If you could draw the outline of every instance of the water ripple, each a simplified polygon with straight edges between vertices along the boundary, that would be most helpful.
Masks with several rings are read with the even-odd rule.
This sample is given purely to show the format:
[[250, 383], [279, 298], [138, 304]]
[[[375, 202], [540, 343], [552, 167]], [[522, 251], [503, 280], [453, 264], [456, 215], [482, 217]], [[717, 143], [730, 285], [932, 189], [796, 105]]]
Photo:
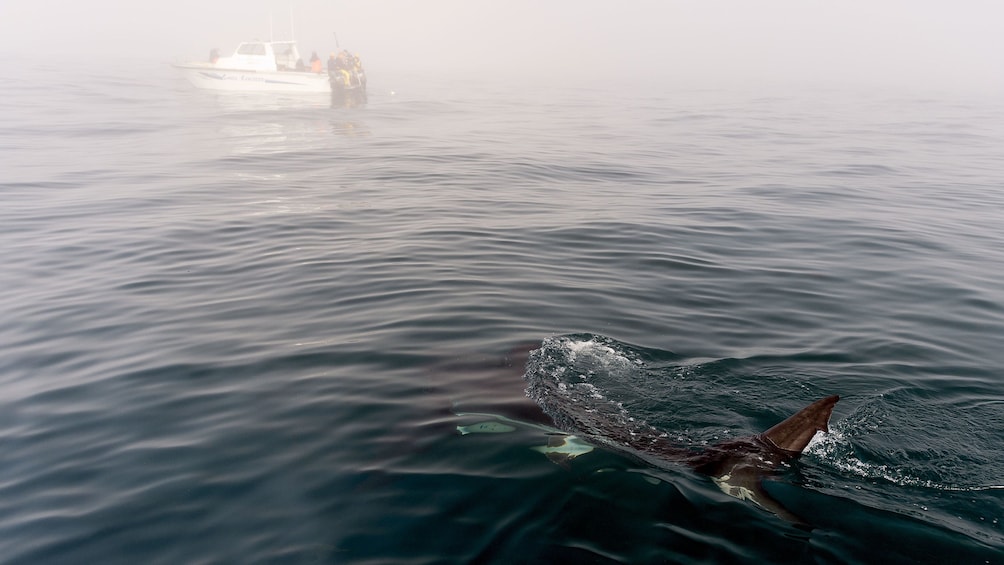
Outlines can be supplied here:
[[[874, 561], [873, 546], [901, 539], [890, 560], [984, 562], [1003, 549], [999, 462], [1004, 406], [1000, 396], [1004, 307], [998, 267], [1004, 263], [1000, 156], [1004, 118], [1000, 104], [826, 93], [753, 97], [724, 91], [634, 93], [574, 88], [514, 93], [508, 87], [416, 81], [396, 95], [375, 95], [366, 108], [332, 109], [326, 100], [226, 98], [184, 89], [173, 75], [127, 76], [108, 68], [77, 81], [70, 75], [26, 70], [0, 102], [3, 178], [0, 358], [0, 551], [10, 562], [520, 562]], [[833, 429], [771, 493], [816, 518], [813, 532], [797, 531], [684, 469], [652, 466], [615, 450], [598, 449], [562, 468], [532, 449], [547, 442], [548, 420], [525, 396], [513, 343], [599, 342], [616, 355], [581, 368], [571, 361], [554, 369], [591, 375], [593, 387], [581, 403], [615, 399], [606, 424], [631, 419], [696, 445], [760, 431], [820, 394], [841, 393]], [[512, 433], [459, 435], [455, 427], [474, 423], [459, 407], [489, 418], [508, 418]]]

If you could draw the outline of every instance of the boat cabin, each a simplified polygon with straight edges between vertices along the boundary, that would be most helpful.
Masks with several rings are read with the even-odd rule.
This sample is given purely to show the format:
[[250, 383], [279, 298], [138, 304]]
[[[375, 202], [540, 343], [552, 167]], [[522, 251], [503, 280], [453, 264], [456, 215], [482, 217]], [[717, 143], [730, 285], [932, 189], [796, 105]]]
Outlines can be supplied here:
[[295, 41], [275, 41], [271, 42], [254, 41], [241, 43], [231, 57], [222, 57], [216, 61], [215, 66], [229, 69], [255, 71], [271, 71], [296, 70], [297, 61], [301, 60]]

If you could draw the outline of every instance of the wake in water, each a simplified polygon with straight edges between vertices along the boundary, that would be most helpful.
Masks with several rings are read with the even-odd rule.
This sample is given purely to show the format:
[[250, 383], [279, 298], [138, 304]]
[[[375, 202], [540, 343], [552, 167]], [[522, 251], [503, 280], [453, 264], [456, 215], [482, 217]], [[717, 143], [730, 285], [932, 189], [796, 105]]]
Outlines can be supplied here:
[[837, 428], [831, 429], [831, 433], [825, 436], [817, 436], [807, 448], [806, 453], [813, 455], [840, 471], [873, 481], [885, 481], [901, 486], [917, 487], [943, 491], [973, 492], [999, 490], [1004, 490], [1004, 485], [971, 485], [947, 483], [912, 475], [909, 469], [890, 464], [865, 462], [856, 455], [850, 439], [853, 435], [842, 430], [850, 427], [850, 423], [843, 423]]

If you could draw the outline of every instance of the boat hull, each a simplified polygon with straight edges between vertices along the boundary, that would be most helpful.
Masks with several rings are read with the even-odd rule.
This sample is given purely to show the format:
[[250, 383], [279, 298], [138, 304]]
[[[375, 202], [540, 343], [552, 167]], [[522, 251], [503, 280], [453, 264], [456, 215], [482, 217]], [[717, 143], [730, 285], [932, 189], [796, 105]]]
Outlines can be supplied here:
[[193, 86], [202, 89], [230, 91], [259, 92], [308, 92], [331, 93], [331, 88], [327, 73], [300, 72], [296, 71], [263, 71], [228, 69], [218, 67], [211, 65], [174, 65]]

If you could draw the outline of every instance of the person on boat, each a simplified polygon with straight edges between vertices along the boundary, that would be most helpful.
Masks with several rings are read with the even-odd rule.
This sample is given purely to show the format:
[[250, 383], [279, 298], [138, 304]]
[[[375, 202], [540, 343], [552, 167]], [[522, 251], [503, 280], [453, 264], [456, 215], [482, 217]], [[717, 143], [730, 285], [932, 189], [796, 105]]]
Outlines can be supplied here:
[[[347, 51], [342, 50], [334, 60], [330, 59], [328, 63], [329, 73], [340, 75], [346, 86], [351, 86], [351, 68], [352, 68]], [[331, 57], [334, 57], [333, 52]]]
[[353, 71], [353, 73], [358, 84], [365, 88], [366, 84], [366, 80], [360, 58], [357, 54], [352, 54], [351, 56]]
[[299, 72], [303, 72], [306, 71], [306, 67], [303, 61], [302, 62], [302, 58], [298, 58], [295, 65], [295, 70]]
[[319, 74], [322, 70], [322, 64], [321, 60], [316, 51], [313, 51], [310, 60], [311, 71]]
[[343, 50], [339, 52], [336, 61], [338, 70], [350, 70], [352, 65], [348, 51]]
[[216, 47], [210, 50], [209, 61], [212, 64], [216, 64], [220, 56], [219, 51]]

